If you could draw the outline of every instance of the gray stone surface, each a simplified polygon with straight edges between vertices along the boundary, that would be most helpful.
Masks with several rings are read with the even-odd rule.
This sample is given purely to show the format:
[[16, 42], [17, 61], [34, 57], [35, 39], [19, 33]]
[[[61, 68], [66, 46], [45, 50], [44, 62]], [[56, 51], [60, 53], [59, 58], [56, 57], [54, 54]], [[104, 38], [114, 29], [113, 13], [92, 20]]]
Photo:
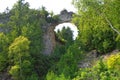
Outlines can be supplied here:
[[66, 11], [68, 10], [65, 10], [61, 11], [61, 13], [59, 15], [60, 22], [70, 22], [72, 18], [72, 15], [75, 13], [71, 12]]

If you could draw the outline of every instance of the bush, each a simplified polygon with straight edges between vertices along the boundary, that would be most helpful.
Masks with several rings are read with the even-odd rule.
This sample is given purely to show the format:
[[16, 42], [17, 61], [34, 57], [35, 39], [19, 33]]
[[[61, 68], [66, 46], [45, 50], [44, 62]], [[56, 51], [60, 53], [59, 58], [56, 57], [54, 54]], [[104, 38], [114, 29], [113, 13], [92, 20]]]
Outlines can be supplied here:
[[18, 65], [14, 65], [14, 67], [13, 65], [9, 71], [10, 75], [12, 75], [13, 79], [18, 80], [22, 79], [21, 78], [19, 71], [20, 71], [20, 66]]
[[118, 35], [116, 39], [116, 46], [119, 51], [120, 49], [120, 35]]
[[120, 52], [119, 54], [113, 55], [112, 55], [108, 58], [107, 63], [109, 69], [119, 69], [119, 71], [120, 71], [119, 67], [120, 69]]

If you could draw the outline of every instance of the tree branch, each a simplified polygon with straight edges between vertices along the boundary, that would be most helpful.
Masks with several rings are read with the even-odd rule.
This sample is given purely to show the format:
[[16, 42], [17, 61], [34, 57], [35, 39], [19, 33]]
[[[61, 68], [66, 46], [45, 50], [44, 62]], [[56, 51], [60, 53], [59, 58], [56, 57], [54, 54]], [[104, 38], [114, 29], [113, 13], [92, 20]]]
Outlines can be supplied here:
[[112, 29], [120, 35], [120, 32], [114, 28], [111, 22], [109, 21], [107, 17], [105, 17], [105, 19], [108, 23]]

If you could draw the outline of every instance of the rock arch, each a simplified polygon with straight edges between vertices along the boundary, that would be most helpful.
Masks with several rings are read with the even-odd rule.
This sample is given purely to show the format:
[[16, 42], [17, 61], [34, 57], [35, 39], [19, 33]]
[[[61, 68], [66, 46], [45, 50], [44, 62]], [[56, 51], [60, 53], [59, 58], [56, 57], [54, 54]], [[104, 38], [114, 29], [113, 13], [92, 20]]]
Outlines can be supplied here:
[[72, 12], [68, 12], [67, 10], [63, 10], [63, 12], [62, 10], [60, 14], [58, 14], [59, 22], [58, 23], [50, 24], [51, 23], [44, 25], [46, 26], [41, 27], [44, 28], [43, 40], [43, 44], [44, 46], [43, 45], [44, 48], [42, 53], [48, 55], [50, 55], [53, 51], [56, 45], [55, 33], [54, 30], [57, 25], [63, 23], [67, 22], [71, 22], [72, 16], [74, 13]]

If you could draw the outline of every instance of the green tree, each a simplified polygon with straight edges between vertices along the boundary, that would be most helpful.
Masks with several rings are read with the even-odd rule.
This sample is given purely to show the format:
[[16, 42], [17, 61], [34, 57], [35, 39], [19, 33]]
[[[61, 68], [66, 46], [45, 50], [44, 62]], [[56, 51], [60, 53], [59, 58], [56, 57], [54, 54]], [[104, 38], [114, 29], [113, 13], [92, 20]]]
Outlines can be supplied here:
[[75, 74], [78, 70], [78, 66], [77, 65], [78, 61], [80, 61], [82, 57], [82, 53], [83, 53], [79, 47], [79, 43], [76, 41], [75, 43], [71, 45], [67, 48], [65, 53], [63, 54], [64, 53], [60, 53], [63, 55], [59, 58], [61, 59], [55, 64], [57, 65], [51, 66], [53, 67], [49, 70], [53, 72], [48, 72], [47, 76], [45, 77], [52, 79], [58, 77], [59, 77], [58, 80], [61, 78], [66, 79], [64, 80], [69, 80], [75, 77], [76, 74]]
[[120, 30], [118, 26], [119, 26], [119, 17], [118, 19], [119, 14], [118, 14], [119, 12], [118, 7], [119, 7], [118, 3], [120, 3], [120, 1], [116, 0], [109, 0], [111, 1], [103, 0], [105, 1], [101, 0], [82, 0], [76, 1], [78, 0], [73, 0], [73, 4], [77, 7], [78, 11], [78, 15], [75, 15], [73, 19], [73, 22], [80, 28], [78, 28], [80, 32], [79, 37], [79, 39], [83, 44], [87, 50], [90, 50], [95, 49], [99, 51], [101, 53], [105, 53], [110, 51], [114, 49], [116, 44], [115, 40], [116, 36], [118, 36], [120, 31], [118, 30]]
[[21, 31], [22, 27], [26, 24], [28, 18], [29, 8], [29, 3], [25, 2], [27, 3], [24, 3], [24, 0], [17, 0], [19, 1], [15, 4], [10, 12], [11, 13], [10, 20], [8, 24], [9, 26], [10, 24], [10, 28], [13, 28], [11, 29], [16, 31], [16, 35], [18, 36], [21, 35]]
[[9, 41], [7, 37], [4, 33], [0, 33], [0, 71], [4, 70], [4, 69], [9, 66], [7, 66], [8, 62], [7, 59], [8, 59], [7, 55], [8, 49], [8, 45]]
[[116, 45], [118, 50], [120, 50], [120, 35], [118, 35], [116, 39], [116, 43], [118, 43]]
[[67, 28], [63, 27], [61, 31], [59, 29], [57, 33], [56, 31], [56, 34], [59, 40], [60, 40], [65, 43], [70, 44], [73, 42], [73, 35], [72, 31], [68, 26]]
[[53, 72], [48, 72], [47, 77], [46, 75], [46, 80], [54, 80], [52, 79], [57, 80], [70, 80], [70, 79], [65, 77], [64, 74], [62, 74], [59, 76], [58, 76]]
[[32, 59], [29, 52], [29, 46], [30, 42], [27, 38], [23, 36], [19, 36], [19, 37], [15, 39], [13, 43], [9, 46], [9, 54], [8, 55], [9, 59], [11, 66], [10, 64], [11, 67], [9, 71], [9, 72], [15, 80], [25, 80], [35, 72], [31, 73], [30, 73], [32, 70]]

